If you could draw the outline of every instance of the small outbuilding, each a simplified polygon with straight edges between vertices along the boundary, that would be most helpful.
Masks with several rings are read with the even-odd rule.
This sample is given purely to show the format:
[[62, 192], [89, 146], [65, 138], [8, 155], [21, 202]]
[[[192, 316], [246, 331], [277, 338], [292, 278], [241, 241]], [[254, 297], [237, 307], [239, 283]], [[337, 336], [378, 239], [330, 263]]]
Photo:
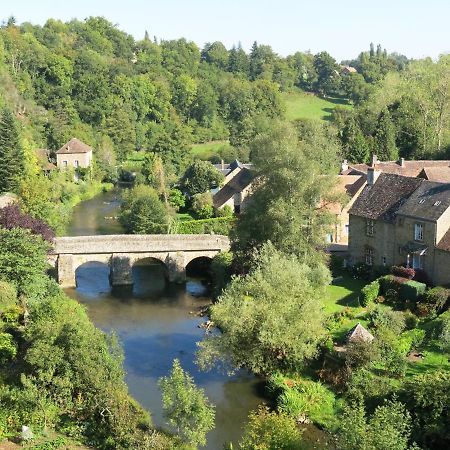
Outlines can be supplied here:
[[374, 340], [374, 336], [368, 331], [358, 322], [356, 326], [354, 327], [347, 333], [346, 338], [347, 343], [349, 343], [357, 341], [372, 342]]

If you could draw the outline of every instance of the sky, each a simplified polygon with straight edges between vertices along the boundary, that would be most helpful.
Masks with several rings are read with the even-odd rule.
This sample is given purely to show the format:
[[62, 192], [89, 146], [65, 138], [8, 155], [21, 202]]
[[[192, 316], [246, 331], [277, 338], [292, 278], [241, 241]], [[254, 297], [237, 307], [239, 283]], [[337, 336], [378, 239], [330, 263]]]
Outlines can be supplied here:
[[368, 49], [370, 42], [379, 43], [390, 52], [398, 52], [412, 58], [428, 56], [436, 58], [443, 53], [450, 53], [450, 0], [276, 0], [119, 0], [0, 0], [0, 20], [4, 20], [13, 14], [18, 23], [27, 22], [44, 25], [48, 17], [65, 21], [75, 18], [82, 20], [90, 16], [102, 16], [139, 40], [143, 38], [145, 30], [159, 39], [174, 39], [182, 37], [195, 42], [201, 47], [207, 42], [222, 41], [228, 49], [240, 41], [245, 50], [249, 50], [253, 42], [271, 45], [274, 51], [284, 56], [299, 51], [309, 51], [313, 53], [326, 50], [339, 61], [354, 58], [363, 50]]

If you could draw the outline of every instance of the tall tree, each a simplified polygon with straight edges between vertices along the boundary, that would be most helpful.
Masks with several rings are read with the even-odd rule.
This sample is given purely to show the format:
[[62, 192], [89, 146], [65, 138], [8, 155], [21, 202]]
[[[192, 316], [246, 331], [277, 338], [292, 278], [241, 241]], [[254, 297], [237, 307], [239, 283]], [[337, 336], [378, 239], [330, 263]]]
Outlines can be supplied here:
[[160, 378], [159, 381], [163, 396], [163, 407], [164, 413], [170, 424], [174, 426], [184, 441], [192, 445], [206, 445], [206, 433], [214, 428], [214, 416], [215, 418], [214, 406], [210, 404], [203, 390], [196, 387], [194, 381], [190, 375], [182, 369], [179, 359], [175, 359], [173, 365], [170, 376]]
[[251, 249], [269, 240], [280, 250], [311, 259], [319, 257], [317, 250], [325, 244], [325, 237], [334, 219], [327, 211], [324, 205], [334, 198], [335, 177], [324, 173], [337, 173], [337, 167], [329, 162], [336, 161], [336, 151], [334, 145], [329, 146], [330, 140], [323, 139], [321, 145], [314, 145], [315, 137], [323, 134], [323, 130], [317, 129], [313, 136], [308, 135], [302, 140], [295, 129], [286, 124], [275, 124], [271, 129], [257, 137], [251, 144], [251, 158], [255, 166], [256, 179], [251, 201], [239, 217], [233, 238], [233, 248], [246, 260]]
[[317, 346], [325, 334], [324, 321], [325, 316], [320, 301], [325, 287], [331, 278], [328, 270], [322, 263], [313, 268], [293, 256], [286, 256], [269, 243], [262, 248], [250, 273], [233, 279], [217, 302], [211, 308], [211, 319], [223, 330], [221, 334], [208, 336], [200, 344], [198, 359], [201, 367], [206, 369], [218, 363], [231, 372], [244, 366], [257, 374], [270, 374], [277, 370], [290, 372], [297, 370], [304, 362], [317, 354]]
[[23, 174], [24, 168], [24, 155], [20, 140], [18, 127], [12, 113], [7, 109], [3, 109], [0, 113], [0, 193], [9, 191], [13, 192], [17, 190], [19, 186], [20, 179]]
[[396, 143], [396, 129], [388, 109], [384, 109], [379, 115], [375, 135], [375, 152], [380, 160], [391, 161], [397, 160], [399, 155], [398, 149]]

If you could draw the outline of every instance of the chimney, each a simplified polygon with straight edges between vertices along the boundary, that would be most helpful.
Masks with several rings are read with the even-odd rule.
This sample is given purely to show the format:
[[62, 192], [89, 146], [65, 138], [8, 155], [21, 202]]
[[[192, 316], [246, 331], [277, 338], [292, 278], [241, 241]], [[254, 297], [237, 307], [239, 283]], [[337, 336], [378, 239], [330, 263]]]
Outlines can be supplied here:
[[221, 160], [221, 170], [223, 171], [225, 168], [224, 160], [222, 158]]
[[405, 167], [405, 158], [402, 157], [400, 160], [400, 165], [401, 167]]
[[378, 162], [378, 160], [376, 154], [372, 154], [371, 167], [375, 167], [375, 166]]
[[367, 185], [369, 186], [373, 186], [377, 180], [381, 172], [380, 171], [376, 171], [373, 167], [369, 167], [367, 173]]
[[348, 162], [345, 158], [341, 164], [341, 173], [347, 171], [349, 167], [348, 164]]

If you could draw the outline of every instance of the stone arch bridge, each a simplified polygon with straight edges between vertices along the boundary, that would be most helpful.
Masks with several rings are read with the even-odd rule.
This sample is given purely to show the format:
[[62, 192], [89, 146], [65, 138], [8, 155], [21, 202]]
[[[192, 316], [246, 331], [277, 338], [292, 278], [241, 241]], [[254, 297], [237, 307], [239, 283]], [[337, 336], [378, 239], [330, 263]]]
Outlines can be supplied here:
[[110, 283], [114, 286], [133, 284], [132, 271], [132, 266], [139, 261], [150, 258], [161, 261], [167, 268], [169, 280], [175, 282], [184, 282], [186, 275], [186, 266], [195, 259], [205, 257], [212, 258], [218, 253], [229, 250], [230, 245], [228, 237], [219, 235], [99, 235], [95, 236], [61, 237], [55, 239], [54, 247], [49, 257], [49, 262], [57, 269], [57, 280], [62, 287], [76, 287], [76, 269], [87, 262], [99, 262], [107, 264], [110, 269]]

